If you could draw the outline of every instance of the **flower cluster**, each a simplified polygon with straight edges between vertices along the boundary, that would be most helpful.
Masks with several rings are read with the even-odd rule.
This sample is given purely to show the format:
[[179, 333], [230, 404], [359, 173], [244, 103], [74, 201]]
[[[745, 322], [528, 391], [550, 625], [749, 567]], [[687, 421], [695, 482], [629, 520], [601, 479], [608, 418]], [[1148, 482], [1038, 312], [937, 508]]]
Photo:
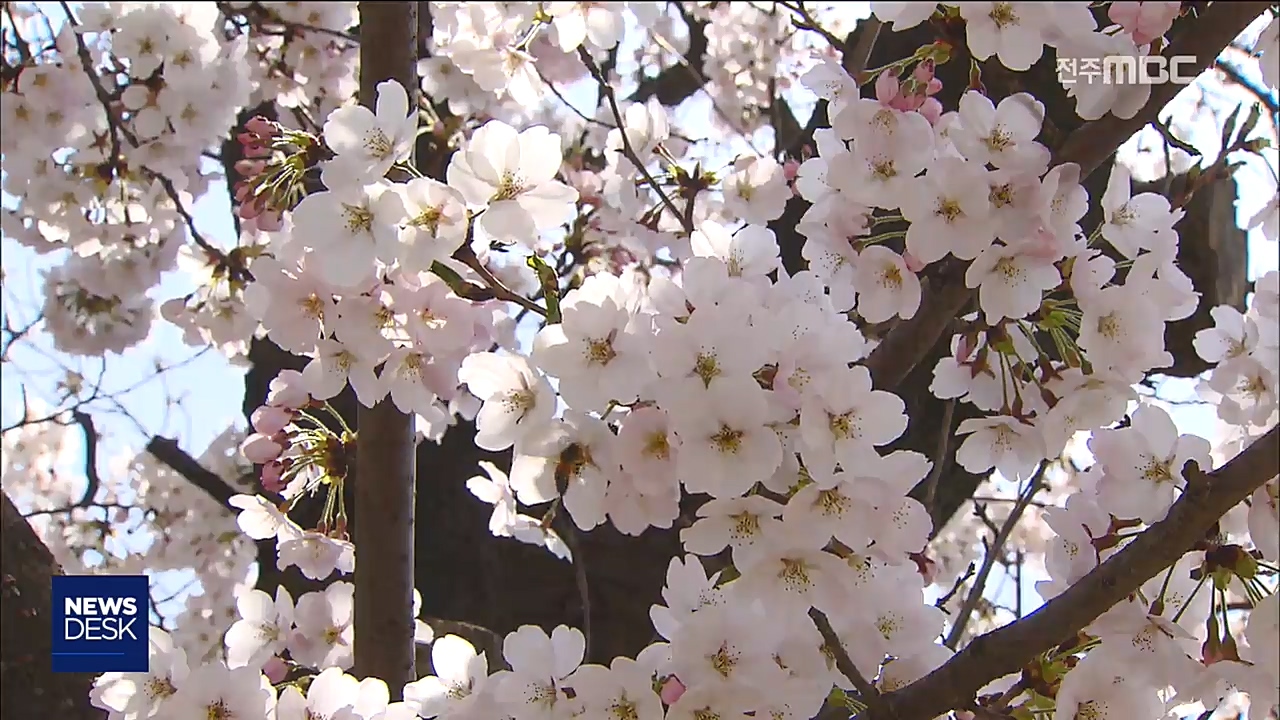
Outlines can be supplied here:
[[[909, 425], [906, 401], [885, 378], [886, 331], [924, 314], [925, 287], [974, 298], [947, 326], [950, 351], [927, 367], [929, 393], [963, 408], [954, 457], [963, 470], [1017, 485], [1029, 501], [1045, 473], [1086, 434], [1092, 459], [1045, 518], [1043, 598], [1057, 597], [1170, 513], [1219, 461], [1209, 440], [1181, 433], [1166, 409], [1139, 400], [1135, 385], [1171, 364], [1166, 326], [1193, 316], [1201, 299], [1179, 263], [1179, 225], [1188, 198], [1135, 191], [1129, 169], [1116, 162], [1102, 196], [1091, 199], [1080, 164], [1054, 160], [1044, 103], [1026, 91], [989, 98], [978, 62], [1024, 72], [1052, 50], [1059, 59], [1152, 54], [1183, 9], [1179, 3], [1110, 3], [1106, 28], [1085, 3], [872, 3], [875, 15], [898, 31], [931, 21], [948, 37], [885, 66], [851, 74], [831, 56], [809, 61], [798, 82], [825, 102], [828, 121], [797, 160], [741, 156], [717, 171], [706, 170], [660, 100], [622, 102], [611, 84], [632, 23], [657, 45], [636, 55], [680, 54], [660, 4], [433, 3], [430, 56], [420, 63], [429, 103], [390, 79], [363, 106], [351, 103], [354, 3], [89, 6], [53, 41], [63, 62], [26, 66], [0, 109], [32, 132], [34, 151], [5, 138], [6, 188], [29, 199], [6, 219], [6, 233], [39, 250], [72, 249], [76, 258], [49, 274], [45, 315], [61, 350], [90, 354], [122, 350], [146, 338], [153, 307], [145, 292], [179, 259], [202, 265], [201, 290], [161, 306], [189, 339], [240, 353], [256, 332], [309, 362], [277, 376], [238, 451], [257, 468], [259, 487], [231, 498], [240, 535], [189, 539], [226, 550], [208, 561], [206, 599], [190, 601], [179, 632], [152, 631], [150, 672], [100, 676], [91, 698], [115, 720], [156, 717], [302, 720], [809, 719], [838, 699], [858, 708], [922, 678], [952, 658], [968, 617], [949, 617], [931, 587], [938, 578], [932, 515], [912, 490], [936, 480], [934, 460], [898, 446]], [[633, 657], [592, 663], [583, 631], [523, 626], [503, 638], [501, 664], [461, 637], [419, 626], [415, 641], [431, 644], [432, 673], [400, 688], [346, 674], [354, 665], [353, 585], [355, 557], [343, 491], [357, 435], [329, 403], [348, 388], [368, 408], [388, 398], [434, 441], [460, 416], [474, 421], [479, 449], [512, 453], [509, 472], [486, 461], [466, 487], [492, 510], [488, 529], [575, 562], [571, 535], [610, 525], [626, 536], [677, 528], [681, 545], [650, 618], [660, 639]], [[1235, 517], [1071, 639], [1038, 655], [1034, 668], [993, 688], [997, 712], [1096, 720], [1155, 720], [1176, 706], [1215, 707], [1228, 691], [1245, 691], [1260, 708], [1279, 702], [1275, 578], [1280, 571], [1280, 480], [1269, 479]], [[802, 43], [831, 35], [801, 4], [718, 3], [689, 11], [705, 46], [699, 75], [726, 130], [748, 133], [768, 121], [781, 92], [771, 72], [797, 59]], [[1259, 278], [1247, 313], [1217, 306], [1194, 348], [1213, 368], [1201, 389], [1243, 446], [1275, 425], [1280, 407], [1280, 272]], [[198, 156], [237, 123], [239, 108], [288, 108], [273, 121], [257, 110], [236, 134], [233, 195], [242, 238], [231, 252], [207, 245], [181, 200], [204, 190]], [[250, 541], [275, 541], [279, 564], [328, 587], [296, 598], [236, 587]], [[1151, 86], [1079, 81], [1065, 89], [1081, 119], [1133, 118], [1148, 103]], [[589, 77], [599, 86], [596, 115], [557, 133], [536, 111], [557, 86]], [[943, 107], [939, 72], [963, 44], [974, 71], [955, 107]], [[429, 177], [410, 162], [423, 114], [433, 141], [452, 152]], [[160, 489], [151, 500], [166, 531], [199, 507]], [[779, 221], [798, 205], [800, 249], [781, 247]], [[515, 306], [541, 320], [528, 348], [517, 340]], [[304, 527], [294, 509], [319, 502], [319, 522]], [[565, 286], [560, 275], [569, 256], [588, 259]], [[1249, 223], [1274, 236], [1273, 205]], [[1242, 134], [1223, 154], [1258, 150]], [[1257, 52], [1274, 54], [1274, 19]], [[1252, 609], [1243, 628], [1229, 595]]]

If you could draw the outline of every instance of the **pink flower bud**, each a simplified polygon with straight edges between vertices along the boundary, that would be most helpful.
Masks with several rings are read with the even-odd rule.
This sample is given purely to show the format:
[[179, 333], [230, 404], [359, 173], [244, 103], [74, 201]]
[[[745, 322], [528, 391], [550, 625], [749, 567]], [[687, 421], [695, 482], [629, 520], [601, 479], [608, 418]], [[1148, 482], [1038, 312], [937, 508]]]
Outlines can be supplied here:
[[270, 382], [266, 405], [296, 410], [308, 405], [311, 399], [309, 394], [306, 390], [302, 375], [299, 371], [286, 369], [280, 372], [278, 376]]
[[787, 182], [793, 182], [797, 176], [799, 168], [801, 164], [798, 160], [790, 159], [783, 164], [783, 168], [784, 176]]
[[660, 692], [660, 697], [663, 703], [669, 706], [677, 702], [687, 689], [683, 684], [676, 676], [672, 675], [667, 678], [663, 683]]
[[260, 215], [263, 209], [260, 198], [255, 198], [250, 201], [241, 203], [238, 207], [236, 212], [241, 219], [250, 220], [255, 218]]
[[288, 674], [289, 670], [288, 666], [279, 656], [273, 656], [264, 663], [262, 670], [272, 684], [278, 684], [284, 681]]
[[932, 126], [936, 126], [940, 119], [943, 113], [943, 105], [935, 98], [927, 96], [918, 108], [918, 112], [928, 120]]
[[255, 464], [264, 464], [276, 459], [284, 449], [269, 436], [258, 433], [253, 433], [241, 444], [240, 450], [244, 457]]
[[264, 465], [261, 477], [261, 483], [264, 489], [270, 492], [279, 493], [283, 491], [286, 485], [282, 478], [284, 470], [284, 465], [278, 461], [272, 461]]
[[875, 86], [876, 98], [880, 103], [887, 105], [896, 97], [900, 91], [898, 80], [898, 72], [896, 68], [892, 68], [880, 73], [876, 80]]
[[934, 79], [935, 67], [935, 62], [931, 59], [927, 59], [918, 64], [911, 76], [920, 83], [926, 85]]
[[288, 409], [264, 405], [257, 408], [251, 415], [251, 424], [256, 432], [270, 436], [282, 431], [293, 419], [293, 412]]
[[245, 123], [245, 127], [247, 131], [261, 137], [271, 138], [276, 136], [278, 133], [276, 126], [271, 122], [262, 116], [255, 116]]

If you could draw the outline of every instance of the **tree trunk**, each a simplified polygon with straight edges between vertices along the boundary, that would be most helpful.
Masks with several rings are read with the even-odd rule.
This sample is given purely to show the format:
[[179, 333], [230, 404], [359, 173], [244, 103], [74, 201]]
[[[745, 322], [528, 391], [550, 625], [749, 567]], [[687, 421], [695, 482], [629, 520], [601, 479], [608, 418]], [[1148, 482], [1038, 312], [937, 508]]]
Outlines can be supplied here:
[[62, 720], [103, 720], [107, 713], [90, 705], [89, 692], [97, 675], [87, 673], [53, 673], [52, 668], [51, 603], [52, 577], [63, 573], [51, 553], [4, 492], [0, 492], [0, 550], [0, 688], [0, 718], [7, 720], [35, 720], [41, 718], [58, 718]]

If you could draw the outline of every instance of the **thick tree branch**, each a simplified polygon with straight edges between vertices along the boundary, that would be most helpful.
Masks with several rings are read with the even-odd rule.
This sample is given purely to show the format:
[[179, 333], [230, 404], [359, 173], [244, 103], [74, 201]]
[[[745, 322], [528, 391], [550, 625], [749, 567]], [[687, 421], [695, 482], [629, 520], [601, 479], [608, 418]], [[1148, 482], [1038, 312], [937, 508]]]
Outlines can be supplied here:
[[887, 709], [867, 713], [866, 720], [921, 720], [937, 716], [971, 701], [978, 690], [994, 679], [1017, 671], [1039, 654], [1071, 636], [1176, 561], [1204, 537], [1221, 517], [1258, 487], [1280, 474], [1280, 427], [1274, 427], [1236, 457], [1214, 472], [1190, 471], [1188, 487], [1164, 519], [1137, 536], [1129, 545], [1087, 574], [1084, 578], [1025, 618], [975, 639], [944, 665], [922, 679], [887, 696]]
[[145, 450], [157, 460], [201, 489], [222, 506], [232, 512], [238, 512], [229, 503], [230, 498], [239, 493], [219, 476], [206, 468], [179, 446], [176, 440], [156, 435], [149, 441]]

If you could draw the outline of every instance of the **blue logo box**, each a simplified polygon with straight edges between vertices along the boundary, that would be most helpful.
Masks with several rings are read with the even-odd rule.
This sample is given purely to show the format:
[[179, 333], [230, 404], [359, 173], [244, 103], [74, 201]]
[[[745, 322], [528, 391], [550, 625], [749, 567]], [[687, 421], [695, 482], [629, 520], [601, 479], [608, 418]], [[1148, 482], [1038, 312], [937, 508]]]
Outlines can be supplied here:
[[149, 636], [148, 632], [149, 586], [147, 576], [119, 575], [84, 575], [80, 576], [53, 576], [52, 581], [52, 670], [56, 673], [146, 672], [149, 668]]

